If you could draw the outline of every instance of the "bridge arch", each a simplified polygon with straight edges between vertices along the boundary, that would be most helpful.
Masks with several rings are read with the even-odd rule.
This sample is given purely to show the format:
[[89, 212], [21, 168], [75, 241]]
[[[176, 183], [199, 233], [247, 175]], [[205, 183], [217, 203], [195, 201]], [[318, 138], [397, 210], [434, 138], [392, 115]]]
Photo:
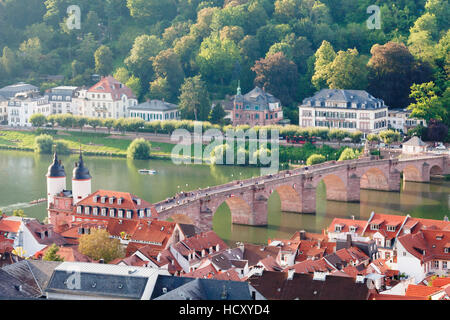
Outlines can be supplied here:
[[210, 207], [208, 207], [212, 212], [213, 217], [219, 207], [225, 202], [228, 207], [231, 214], [232, 224], [252, 224], [253, 212], [252, 208], [249, 203], [239, 196], [233, 195], [223, 199], [219, 199]]
[[368, 170], [361, 176], [360, 187], [363, 189], [384, 190], [388, 191], [389, 189], [389, 185], [387, 177], [381, 169], [374, 167]]
[[409, 164], [405, 166], [402, 171], [403, 175], [403, 179], [404, 181], [421, 182], [422, 180], [422, 175], [420, 170], [415, 166], [413, 165]]
[[343, 180], [338, 176], [334, 174], [329, 174], [319, 180], [316, 186], [316, 189], [321, 180], [325, 183], [326, 189], [326, 198], [327, 200], [338, 201], [347, 201], [347, 187]]
[[430, 176], [437, 175], [442, 175], [444, 172], [443, 168], [441, 166], [437, 165], [432, 165], [434, 166], [431, 166], [429, 174]]
[[295, 190], [296, 184], [291, 185], [287, 184], [285, 185], [277, 186], [276, 188], [272, 189], [269, 193], [277, 192], [279, 196], [281, 204], [281, 211], [286, 212], [302, 213], [302, 200], [300, 195], [296, 189]]

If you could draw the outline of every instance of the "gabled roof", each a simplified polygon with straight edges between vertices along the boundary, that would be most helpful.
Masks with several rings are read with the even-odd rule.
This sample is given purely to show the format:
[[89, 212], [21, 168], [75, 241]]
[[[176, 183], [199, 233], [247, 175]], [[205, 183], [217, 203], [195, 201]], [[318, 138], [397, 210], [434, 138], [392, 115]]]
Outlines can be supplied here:
[[331, 266], [322, 258], [323, 259], [317, 260], [307, 260], [297, 263], [292, 266], [285, 269], [286, 270], [294, 269], [296, 274], [297, 273], [305, 273], [324, 272], [328, 272], [333, 270], [335, 269]]
[[419, 137], [415, 136], [414, 136], [406, 142], [403, 143], [404, 146], [426, 146], [426, 143], [422, 141]]
[[[61, 262], [48, 261], [36, 260], [22, 260], [22, 261], [3, 267], [3, 271], [7, 272], [11, 276], [19, 280], [23, 284], [27, 285], [28, 288], [30, 288], [29, 293], [34, 297], [39, 297], [45, 295], [45, 290], [53, 272], [55, 268], [61, 264]], [[0, 297], [1, 295], [1, 289], [0, 291]]]
[[1, 216], [0, 218], [0, 232], [7, 232], [18, 233], [22, 222], [18, 220], [13, 220], [6, 218], [1, 219]]
[[50, 224], [45, 225], [41, 223], [35, 219], [24, 219], [24, 225], [30, 232], [33, 236], [37, 242], [43, 245], [50, 245], [55, 244], [59, 246], [67, 244], [67, 240], [59, 234], [53, 231], [53, 225], [48, 225]]
[[443, 250], [450, 245], [450, 231], [430, 230], [421, 230], [415, 234], [406, 234], [398, 238], [398, 240], [405, 249], [411, 254], [421, 261], [426, 262], [435, 259], [439, 259], [450, 260], [450, 251], [447, 253]]
[[0, 299], [31, 299], [40, 296], [40, 291], [36, 290], [36, 288], [29, 285], [23, 282], [12, 276], [4, 270], [0, 268]]
[[353, 103], [357, 104], [357, 108], [360, 109], [364, 103], [366, 109], [374, 109], [382, 107], [386, 107], [384, 104], [383, 100], [375, 98], [366, 91], [362, 90], [353, 90], [331, 89], [323, 89], [318, 92], [312, 97], [305, 98], [302, 104], [307, 105], [310, 101], [313, 107], [315, 105], [315, 101], [325, 102], [326, 101], [330, 101], [342, 103]]
[[136, 97], [133, 93], [131, 89], [125, 85], [121, 83], [111, 76], [107, 76], [102, 78], [99, 82], [92, 86], [87, 92], [94, 93], [111, 93], [113, 101], [121, 100], [123, 95], [126, 95], [128, 99], [136, 99]]
[[134, 111], [169, 111], [176, 110], [178, 109], [178, 105], [159, 100], [150, 100], [145, 102], [144, 102], [135, 106], [129, 107], [129, 110]]
[[244, 246], [244, 260], [248, 260], [249, 267], [251, 267], [255, 265], [261, 260], [267, 257], [268, 256], [270, 256], [276, 259], [280, 253], [281, 249], [281, 248], [273, 246], [267, 246], [245, 243]]
[[340, 218], [334, 218], [327, 230], [329, 232], [335, 232], [335, 226], [337, 225], [341, 225], [342, 227], [342, 231], [341, 229], [341, 233], [350, 232], [350, 227], [352, 226], [356, 227], [356, 233], [361, 235], [363, 230], [367, 224], [367, 221], [363, 220], [346, 219]]

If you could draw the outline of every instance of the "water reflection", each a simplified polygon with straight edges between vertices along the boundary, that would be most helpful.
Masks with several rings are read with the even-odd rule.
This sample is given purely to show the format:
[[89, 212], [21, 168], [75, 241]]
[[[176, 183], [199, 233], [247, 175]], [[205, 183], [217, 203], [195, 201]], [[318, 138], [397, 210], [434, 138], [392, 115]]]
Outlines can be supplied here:
[[[450, 216], [450, 181], [434, 180], [429, 184], [408, 182], [401, 185], [401, 192], [390, 192], [361, 190], [361, 203], [345, 203], [325, 200], [326, 189], [323, 183], [319, 184], [317, 191], [316, 214], [284, 213], [280, 211], [280, 199], [277, 192], [273, 192], [268, 201], [268, 227], [250, 227], [231, 224], [231, 215], [225, 202], [221, 205], [213, 219], [214, 229], [221, 237], [232, 244], [238, 240], [257, 243], [266, 243], [268, 238], [287, 237], [301, 229], [313, 232], [321, 232], [335, 217], [367, 219], [372, 211], [393, 214], [409, 214], [415, 217], [442, 219], [445, 215]], [[175, 165], [169, 161], [150, 160], [142, 161], [114, 158], [86, 157], [85, 161], [93, 177], [91, 190], [106, 189], [130, 192], [150, 202], [156, 202], [171, 196], [178, 192], [191, 190], [225, 183], [234, 180], [244, 179], [259, 175], [259, 168], [252, 168], [200, 165]], [[28, 201], [46, 197], [46, 182], [45, 175], [52, 160], [52, 155], [38, 155], [33, 153], [9, 151], [0, 151], [0, 209], [11, 213], [13, 208], [24, 207], [27, 215], [42, 220], [47, 216], [45, 203], [26, 208]], [[79, 155], [61, 156], [66, 171], [67, 179], [67, 188], [71, 188], [71, 173]], [[138, 173], [138, 169], [153, 169], [157, 171], [157, 175], [143, 175]]]

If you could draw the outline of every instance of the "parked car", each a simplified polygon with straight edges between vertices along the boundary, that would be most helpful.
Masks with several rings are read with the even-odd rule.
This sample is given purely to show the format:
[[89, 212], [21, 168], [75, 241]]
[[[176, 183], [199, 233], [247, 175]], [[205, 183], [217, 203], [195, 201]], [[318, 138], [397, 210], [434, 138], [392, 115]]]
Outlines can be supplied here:
[[446, 150], [446, 146], [442, 143], [441, 143], [435, 147], [437, 150]]

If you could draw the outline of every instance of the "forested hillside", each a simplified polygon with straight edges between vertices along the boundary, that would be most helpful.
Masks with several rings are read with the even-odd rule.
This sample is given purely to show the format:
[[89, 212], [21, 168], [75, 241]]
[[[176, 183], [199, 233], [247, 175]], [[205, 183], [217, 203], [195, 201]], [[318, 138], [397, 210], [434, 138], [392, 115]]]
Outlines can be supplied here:
[[[286, 113], [293, 123], [297, 123], [297, 104], [320, 88], [365, 89], [394, 108], [406, 107], [413, 102], [417, 102], [416, 113], [426, 118], [438, 118], [448, 123], [447, 113], [450, 97], [448, 83], [450, 35], [449, 31], [450, 9], [449, 0], [207, 0], [0, 0], [0, 85], [6, 85], [20, 80], [39, 85], [43, 89], [62, 84], [79, 86], [93, 84], [91, 74], [111, 75], [130, 86], [141, 101], [149, 96], [177, 103], [184, 83], [184, 88], [198, 88], [205, 84], [210, 99], [222, 99], [227, 94], [234, 94], [239, 80], [244, 93], [256, 85], [263, 86], [282, 101], [286, 108]], [[81, 9], [81, 28], [70, 30], [67, 26], [67, 7], [77, 4]], [[366, 22], [371, 14], [366, 11], [371, 4], [381, 7], [381, 29], [368, 29]], [[45, 75], [65, 75], [65, 81], [56, 83], [46, 80]], [[419, 99], [410, 99], [411, 85], [433, 82], [416, 88]], [[420, 105], [421, 97], [432, 102]]]

